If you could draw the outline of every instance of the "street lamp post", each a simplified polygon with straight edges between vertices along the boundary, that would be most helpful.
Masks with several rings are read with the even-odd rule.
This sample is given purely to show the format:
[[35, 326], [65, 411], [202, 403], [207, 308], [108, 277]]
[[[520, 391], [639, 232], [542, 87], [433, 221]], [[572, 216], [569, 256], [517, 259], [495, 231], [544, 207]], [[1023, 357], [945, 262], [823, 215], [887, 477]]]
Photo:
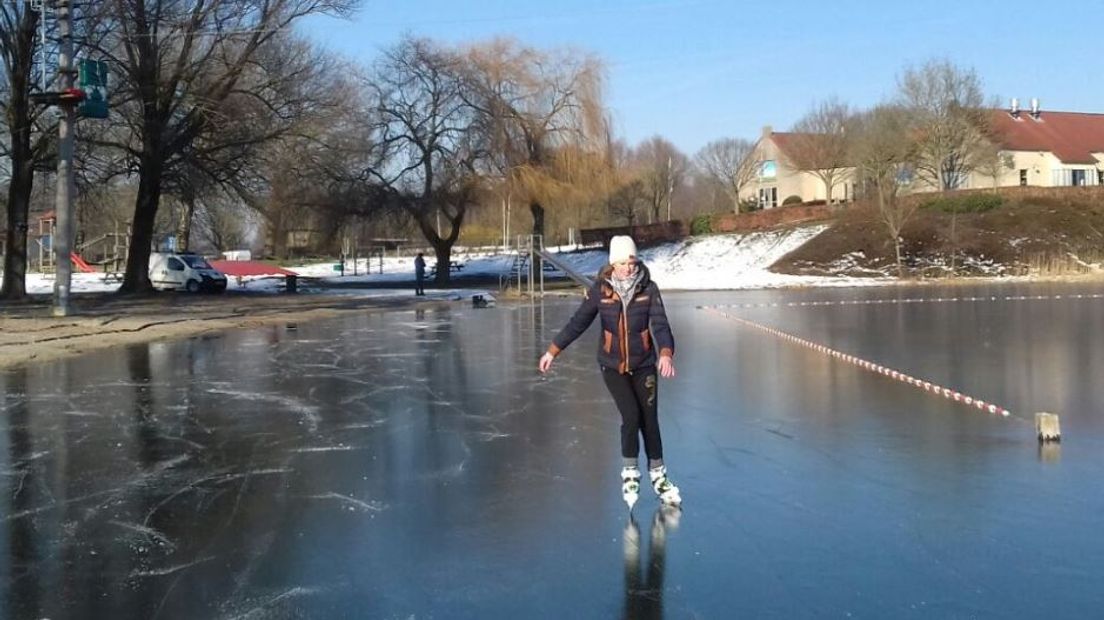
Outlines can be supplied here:
[[[55, 262], [55, 274], [53, 316], [66, 316], [70, 313], [69, 303], [72, 269], [71, 257], [73, 234], [73, 202], [75, 187], [73, 166], [74, 148], [74, 133], [79, 99], [62, 98], [59, 103], [62, 113], [59, 122], [58, 169], [56, 185], [56, 236], [54, 240]], [[58, 73], [61, 93], [73, 92], [76, 72], [73, 66], [73, 51], [71, 11], [70, 0], [57, 0], [56, 9], [59, 37]]]

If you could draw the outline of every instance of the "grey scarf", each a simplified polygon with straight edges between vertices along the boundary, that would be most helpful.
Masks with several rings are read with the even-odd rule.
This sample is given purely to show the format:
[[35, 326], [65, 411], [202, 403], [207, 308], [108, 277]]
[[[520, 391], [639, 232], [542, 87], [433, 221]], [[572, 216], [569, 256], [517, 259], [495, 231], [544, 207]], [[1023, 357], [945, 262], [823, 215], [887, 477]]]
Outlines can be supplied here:
[[642, 277], [642, 272], [639, 266], [632, 275], [625, 279], [621, 279], [611, 276], [607, 281], [620, 298], [624, 312], [627, 312], [628, 305], [632, 298], [634, 290]]

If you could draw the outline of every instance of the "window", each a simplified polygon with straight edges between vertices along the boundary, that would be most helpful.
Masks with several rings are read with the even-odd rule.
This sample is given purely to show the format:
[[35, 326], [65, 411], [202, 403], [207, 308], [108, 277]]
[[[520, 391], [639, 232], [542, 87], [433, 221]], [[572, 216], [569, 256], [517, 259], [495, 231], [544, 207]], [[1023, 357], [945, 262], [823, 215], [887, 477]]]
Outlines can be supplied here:
[[1101, 170], [1097, 171], [1097, 184], [1100, 185], [1104, 185], [1104, 170]]
[[760, 173], [760, 178], [775, 178], [777, 175], [777, 166], [775, 160], [766, 160], [762, 162]]
[[1086, 170], [1082, 169], [1075, 169], [1071, 171], [1071, 184], [1074, 186], [1082, 186], [1086, 185]]
[[169, 257], [167, 261], [168, 269], [174, 271], [183, 271], [185, 268], [183, 262], [178, 259], [174, 257]]
[[187, 264], [194, 269], [212, 269], [212, 267], [200, 256], [189, 255], [181, 258]]
[[1028, 186], [1028, 169], [1019, 169], [1019, 186]]

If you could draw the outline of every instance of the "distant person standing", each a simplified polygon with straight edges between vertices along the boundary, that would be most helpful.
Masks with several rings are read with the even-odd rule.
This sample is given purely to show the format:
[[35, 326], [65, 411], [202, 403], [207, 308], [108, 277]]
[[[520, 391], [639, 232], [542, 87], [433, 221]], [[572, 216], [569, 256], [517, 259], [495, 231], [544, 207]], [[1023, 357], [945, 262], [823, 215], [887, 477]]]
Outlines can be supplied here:
[[414, 262], [415, 266], [416, 286], [416, 296], [425, 296], [424, 284], [426, 265], [423, 253], [419, 252], [416, 257]]
[[635, 243], [630, 236], [614, 236], [610, 241], [609, 263], [600, 270], [597, 282], [587, 291], [583, 301], [565, 327], [560, 331], [539, 361], [539, 372], [548, 372], [557, 356], [584, 332], [597, 316], [602, 327], [598, 350], [598, 361], [604, 381], [621, 415], [622, 487], [623, 498], [631, 510], [638, 497], [641, 474], [638, 464], [641, 434], [643, 436], [650, 483], [664, 505], [673, 506], [681, 505], [679, 489], [669, 480], [663, 458], [663, 450], [658, 416], [657, 377], [671, 378], [676, 375], [673, 359], [675, 344], [658, 286], [651, 279], [646, 265], [638, 260]]

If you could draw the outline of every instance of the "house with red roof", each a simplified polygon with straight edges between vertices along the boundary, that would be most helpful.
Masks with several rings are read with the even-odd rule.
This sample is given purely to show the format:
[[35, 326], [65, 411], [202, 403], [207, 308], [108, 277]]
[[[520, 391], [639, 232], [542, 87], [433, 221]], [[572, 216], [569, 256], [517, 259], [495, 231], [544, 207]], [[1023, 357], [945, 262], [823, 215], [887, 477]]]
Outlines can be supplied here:
[[[786, 132], [775, 132], [771, 126], [764, 126], [759, 140], [756, 144], [752, 156], [756, 161], [757, 174], [742, 191], [741, 199], [756, 199], [763, 208], [779, 207], [789, 197], [796, 197], [805, 202], [816, 200], [827, 200], [827, 194], [824, 181], [812, 171], [802, 169], [794, 163], [797, 158], [797, 151], [805, 141], [817, 139], [815, 135]], [[832, 202], [854, 200], [855, 184], [851, 168], [844, 168], [833, 181]]]
[[[999, 147], [1000, 159], [1004, 164], [994, 170], [976, 171], [963, 180], [960, 189], [1020, 186], [1056, 187], [1104, 185], [1104, 114], [1050, 111], [1043, 110], [1035, 99], [1029, 109], [1023, 110], [1014, 99], [1008, 109], [991, 109], [991, 132]], [[743, 199], [756, 199], [766, 208], [780, 206], [789, 196], [795, 196], [806, 202], [826, 199], [825, 184], [819, 176], [794, 164], [796, 151], [803, 142], [816, 137], [790, 132], [777, 132], [766, 126], [753, 152], [758, 173], [742, 192]], [[842, 168], [833, 183], [832, 202], [854, 199], [856, 184], [852, 169]], [[910, 191], [932, 191], [938, 188], [915, 182]]]
[[1031, 110], [1021, 110], [1015, 99], [1007, 110], [992, 110], [991, 122], [994, 134], [1009, 164], [996, 179], [975, 173], [970, 180], [971, 187], [1014, 186], [1036, 186], [1051, 187], [1074, 186], [1092, 186], [1104, 184], [1104, 114], [1049, 111], [1041, 109], [1037, 100], [1033, 100]]

